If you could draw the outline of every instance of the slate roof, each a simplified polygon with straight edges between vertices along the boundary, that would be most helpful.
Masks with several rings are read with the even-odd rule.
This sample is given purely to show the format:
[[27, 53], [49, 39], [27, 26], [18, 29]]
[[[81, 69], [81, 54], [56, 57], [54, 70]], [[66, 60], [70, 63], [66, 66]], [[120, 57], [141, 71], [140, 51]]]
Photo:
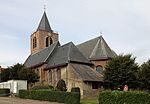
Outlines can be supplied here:
[[57, 66], [71, 62], [78, 62], [82, 63], [91, 64], [91, 63], [79, 50], [72, 42], [70, 42], [66, 44], [57, 48], [57, 49], [53, 54], [51, 58], [50, 56], [48, 63], [48, 67], [55, 66]]
[[39, 25], [37, 29], [38, 30], [44, 30], [50, 32], [50, 33], [53, 32], [51, 28], [47, 17], [45, 11], [44, 13], [41, 20]]
[[77, 46], [82, 53], [89, 59], [93, 60], [102, 59], [108, 59], [116, 56], [117, 54], [112, 50], [111, 49], [103, 38], [104, 37], [100, 36], [98, 37], [85, 42], [78, 45]]
[[47, 61], [50, 56], [54, 50], [55, 49], [60, 45], [58, 41], [57, 43], [55, 43], [44, 49], [37, 53], [33, 54], [30, 55], [27, 59], [24, 64], [26, 67], [32, 67], [36, 65], [41, 64]]
[[83, 81], [103, 81], [103, 76], [97, 72], [95, 71], [90, 67], [86, 65], [80, 64], [70, 64], [73, 68], [73, 69]]

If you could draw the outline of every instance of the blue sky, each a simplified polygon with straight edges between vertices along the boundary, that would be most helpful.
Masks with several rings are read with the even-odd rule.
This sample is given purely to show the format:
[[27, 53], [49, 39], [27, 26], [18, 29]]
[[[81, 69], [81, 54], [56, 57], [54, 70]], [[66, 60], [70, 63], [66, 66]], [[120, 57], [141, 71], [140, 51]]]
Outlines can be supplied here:
[[106, 41], [113, 50], [118, 54], [124, 54], [131, 53], [137, 57], [137, 62], [140, 64], [145, 61], [147, 61], [150, 57], [150, 40], [149, 42], [150, 36], [150, 14], [149, 12], [150, 8], [149, 3], [150, 5], [150, 0], [44, 0], [29, 0], [31, 1], [23, 0], [1, 0], [0, 3], [0, 64], [1, 66], [6, 67], [14, 64], [19, 62], [23, 63], [30, 53], [30, 34], [36, 30], [41, 18], [43, 14], [43, 8], [46, 3], [46, 10], [51, 26], [53, 30], [59, 33], [59, 38], [61, 45], [71, 41], [77, 44], [81, 43], [87, 40], [100, 36], [100, 32], [103, 32], [103, 36]]

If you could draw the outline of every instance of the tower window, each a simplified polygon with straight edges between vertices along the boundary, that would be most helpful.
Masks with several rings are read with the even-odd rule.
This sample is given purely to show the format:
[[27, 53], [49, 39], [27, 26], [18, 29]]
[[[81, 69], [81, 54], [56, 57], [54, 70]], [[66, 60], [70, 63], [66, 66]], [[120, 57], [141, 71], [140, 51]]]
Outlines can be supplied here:
[[51, 37], [50, 40], [50, 45], [53, 44], [53, 41]]
[[103, 67], [99, 65], [96, 67], [96, 71], [100, 73], [103, 71]]
[[47, 36], [46, 38], [46, 47], [50, 46], [49, 45], [49, 40]]
[[37, 40], [35, 36], [33, 39], [33, 48], [37, 47]]

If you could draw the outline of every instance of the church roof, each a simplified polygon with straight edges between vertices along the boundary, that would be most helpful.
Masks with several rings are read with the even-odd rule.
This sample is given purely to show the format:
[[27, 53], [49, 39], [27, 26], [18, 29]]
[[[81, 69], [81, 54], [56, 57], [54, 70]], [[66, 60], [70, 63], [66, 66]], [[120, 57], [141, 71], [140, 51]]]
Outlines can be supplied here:
[[41, 20], [39, 25], [37, 29], [38, 30], [43, 30], [47, 31], [51, 33], [52, 31], [52, 30], [49, 23], [46, 13], [44, 11], [44, 13]]
[[98, 72], [95, 71], [90, 67], [86, 65], [80, 64], [70, 64], [73, 68], [73, 69], [80, 78], [84, 81], [103, 81], [103, 75], [98, 73]]
[[50, 56], [56, 47], [60, 45], [58, 41], [57, 43], [55, 43], [44, 49], [37, 53], [33, 54], [30, 55], [27, 59], [24, 64], [26, 67], [32, 67], [43, 63], [47, 61], [47, 60]]
[[82, 53], [88, 58], [92, 60], [103, 59], [108, 59], [116, 56], [117, 54], [112, 50], [111, 49], [103, 38], [104, 37], [100, 36], [98, 37], [85, 42], [78, 45], [77, 46]]
[[59, 46], [53, 54], [51, 58], [50, 56], [48, 63], [48, 67], [57, 66], [71, 62], [75, 62], [82, 63], [91, 64], [91, 63], [79, 50], [72, 42], [70, 42], [62, 46]]

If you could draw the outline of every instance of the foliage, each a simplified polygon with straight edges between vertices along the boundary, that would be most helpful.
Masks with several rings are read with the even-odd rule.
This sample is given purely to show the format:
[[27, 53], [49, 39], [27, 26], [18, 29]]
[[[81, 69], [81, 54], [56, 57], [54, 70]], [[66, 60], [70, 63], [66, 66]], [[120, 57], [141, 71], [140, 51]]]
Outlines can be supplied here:
[[9, 67], [5, 70], [3, 70], [0, 76], [1, 77], [1, 81], [4, 82], [8, 80], [27, 80], [29, 84], [30, 83], [33, 83], [37, 81], [38, 81], [39, 77], [33, 70], [25, 68], [22, 64], [16, 63], [18, 64], [12, 65], [14, 66]]
[[146, 90], [150, 91], [150, 60], [148, 60], [148, 61], [142, 64], [139, 71], [139, 79], [138, 77], [139, 81], [139, 85], [140, 89], [145, 90]]
[[20, 71], [18, 77], [19, 75], [19, 79], [23, 80], [27, 80], [28, 84], [30, 83], [34, 83], [38, 81], [39, 79], [38, 73], [37, 75], [34, 70], [26, 68], [23, 67]]
[[0, 96], [6, 96], [10, 95], [10, 89], [5, 88], [1, 88], [3, 89], [0, 89]]
[[19, 93], [19, 97], [29, 99], [40, 100], [47, 101], [58, 102], [68, 104], [79, 104], [80, 102], [80, 97], [79, 93], [73, 92], [68, 92], [56, 91], [52, 91], [44, 90], [46, 91], [42, 90], [33, 90], [29, 91], [25, 90], [20, 90]]
[[10, 71], [9, 78], [11, 79], [18, 80], [19, 78], [19, 73], [20, 71], [23, 67], [23, 65], [18, 63], [12, 66], [8, 67], [9, 73]]
[[109, 91], [103, 91], [105, 92], [101, 92], [99, 96], [99, 104], [150, 104], [150, 95], [149, 93], [136, 91], [132, 92], [128, 91], [129, 92], [117, 91], [111, 91], [113, 92]]
[[67, 91], [66, 86], [66, 85], [65, 81], [61, 79], [62, 80], [59, 80], [57, 84], [56, 89], [60, 91]]
[[137, 63], [135, 63], [135, 57], [131, 57], [133, 56], [129, 54], [127, 55], [121, 55], [117, 56], [111, 60], [110, 60], [106, 66], [106, 70], [104, 72], [104, 82], [105, 88], [115, 88], [113, 87], [117, 88], [121, 86], [128, 85], [130, 89], [131, 88], [135, 88], [137, 87], [137, 83], [138, 69], [139, 69]]
[[78, 87], [73, 87], [71, 90], [71, 92], [76, 92], [80, 93], [80, 88]]
[[33, 86], [32, 85], [31, 90], [38, 90], [45, 89], [54, 90], [54, 87], [50, 85], [40, 84], [38, 84]]
[[6, 70], [2, 70], [2, 72], [0, 74], [0, 78], [1, 80], [0, 81], [2, 82], [6, 82], [4, 81], [10, 80], [9, 75], [10, 73], [8, 69], [4, 69]]

